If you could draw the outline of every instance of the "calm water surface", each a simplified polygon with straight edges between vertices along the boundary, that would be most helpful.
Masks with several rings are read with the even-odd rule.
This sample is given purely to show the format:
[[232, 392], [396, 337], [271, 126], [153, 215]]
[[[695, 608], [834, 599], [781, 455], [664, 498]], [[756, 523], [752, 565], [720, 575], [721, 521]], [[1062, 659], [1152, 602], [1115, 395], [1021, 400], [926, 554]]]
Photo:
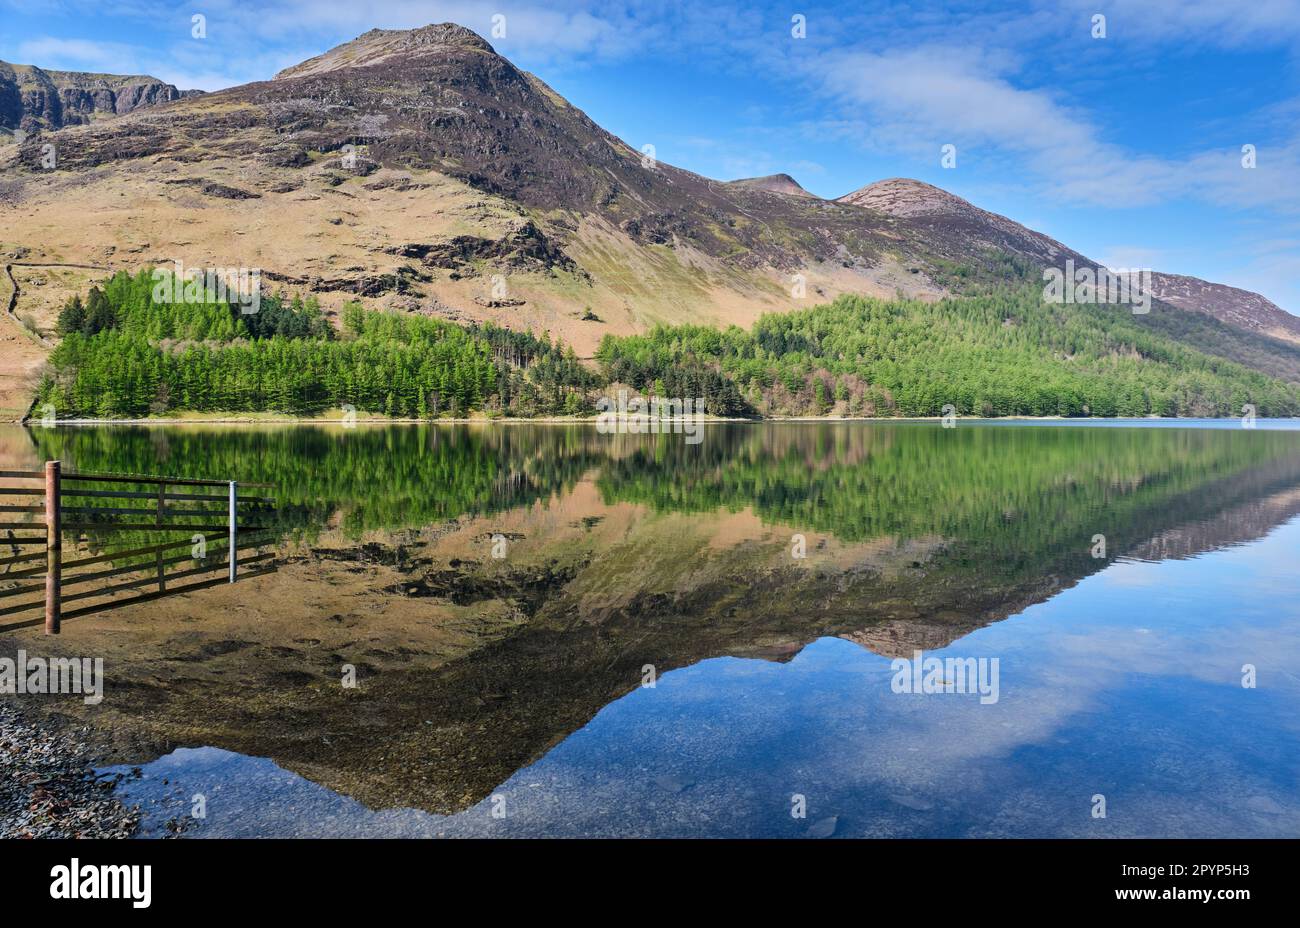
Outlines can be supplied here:
[[[10, 458], [61, 459], [79, 470], [229, 477], [277, 483], [285, 568], [266, 583], [325, 585], [318, 616], [291, 638], [264, 640], [257, 626], [210, 641], [197, 620], [124, 660], [133, 670], [112, 723], [126, 800], [142, 804], [147, 834], [229, 835], [1096, 836], [1300, 836], [1300, 434], [1294, 421], [1244, 429], [1235, 422], [1144, 425], [875, 423], [711, 425], [697, 446], [678, 436], [604, 436], [585, 426], [200, 428], [174, 427], [36, 430], [0, 434]], [[895, 693], [892, 661], [915, 655], [998, 661], [996, 702], [972, 693]], [[363, 666], [361, 689], [341, 698], [335, 670], [341, 658]], [[411, 616], [398, 638], [365, 616]], [[400, 582], [372, 580], [357, 567], [399, 572]], [[188, 816], [194, 794], [206, 797], [207, 818]], [[452, 643], [433, 637], [450, 624], [466, 631]], [[505, 558], [492, 558], [493, 536], [508, 540]]]

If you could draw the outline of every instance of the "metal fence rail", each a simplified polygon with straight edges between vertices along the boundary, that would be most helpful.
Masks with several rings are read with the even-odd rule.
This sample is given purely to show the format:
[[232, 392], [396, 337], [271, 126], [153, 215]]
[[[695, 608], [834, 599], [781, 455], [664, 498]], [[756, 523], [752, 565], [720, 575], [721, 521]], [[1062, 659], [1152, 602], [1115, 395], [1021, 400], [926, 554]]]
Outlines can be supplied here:
[[[274, 497], [240, 494], [241, 489], [274, 489], [271, 484], [120, 474], [90, 474], [63, 472], [59, 461], [50, 461], [42, 471], [0, 471], [0, 485], [0, 497], [0, 618], [43, 610], [46, 634], [58, 634], [63, 620], [275, 572], [274, 553], [259, 550], [272, 542], [269, 526], [257, 522], [274, 516]], [[64, 535], [85, 539], [93, 554], [63, 560]], [[131, 532], [150, 537], [149, 542], [116, 550], [104, 549]], [[28, 618], [0, 626], [0, 630], [41, 624], [40, 617]], [[13, 603], [12, 599], [42, 592], [45, 597]], [[67, 572], [96, 565], [109, 566], [89, 572]], [[175, 533], [188, 533], [190, 537], [172, 542]], [[91, 587], [65, 592], [66, 588], [94, 583]], [[63, 603], [87, 603], [67, 611]], [[203, 577], [225, 567], [224, 576]], [[220, 488], [223, 492], [202, 492], [204, 488]]]

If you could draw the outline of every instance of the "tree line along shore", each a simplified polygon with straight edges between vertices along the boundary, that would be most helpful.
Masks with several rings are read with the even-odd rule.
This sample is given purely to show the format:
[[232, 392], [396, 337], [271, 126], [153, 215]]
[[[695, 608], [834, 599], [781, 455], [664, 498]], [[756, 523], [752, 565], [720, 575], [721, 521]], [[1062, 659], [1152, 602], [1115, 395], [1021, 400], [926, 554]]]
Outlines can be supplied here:
[[711, 417], [1055, 417], [1240, 417], [1248, 408], [1261, 417], [1300, 415], [1300, 385], [1189, 345], [1164, 321], [1135, 318], [1126, 307], [1045, 303], [1039, 290], [1015, 281], [978, 293], [931, 302], [846, 296], [810, 309], [765, 315], [749, 330], [692, 325], [660, 326], [643, 335], [605, 336], [591, 365], [548, 335], [344, 305], [334, 326], [311, 296], [266, 295], [251, 315], [212, 291], [158, 286], [159, 274], [147, 268], [133, 275], [122, 271], [63, 306], [58, 325], [61, 341], [51, 354], [33, 405], [60, 420], [134, 420], [152, 417], [243, 415], [309, 419], [340, 409], [397, 420], [595, 416], [599, 399], [622, 387], [650, 396], [699, 398]]

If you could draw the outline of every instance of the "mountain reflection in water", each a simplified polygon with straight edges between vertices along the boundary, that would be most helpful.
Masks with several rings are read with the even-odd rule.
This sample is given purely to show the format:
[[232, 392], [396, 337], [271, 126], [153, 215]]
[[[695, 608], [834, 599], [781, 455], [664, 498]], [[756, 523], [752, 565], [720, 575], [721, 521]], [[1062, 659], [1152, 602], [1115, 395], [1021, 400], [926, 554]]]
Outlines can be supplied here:
[[[106, 654], [110, 693], [98, 715], [87, 714], [116, 762], [155, 761], [123, 788], [147, 803], [151, 828], [184, 811], [177, 790], [206, 792], [210, 813], [191, 834], [1169, 835], [1293, 835], [1300, 831], [1296, 729], [1300, 583], [1293, 565], [1300, 527], [1300, 433], [1278, 430], [806, 423], [710, 426], [699, 446], [675, 436], [600, 435], [587, 426], [35, 429], [30, 460], [58, 457], [79, 470], [222, 476], [277, 483], [285, 562], [277, 576], [69, 627], [57, 647]], [[1001, 698], [991, 706], [958, 694], [893, 694], [889, 659], [916, 651], [1001, 660]], [[337, 683], [341, 664], [357, 666], [362, 685], [348, 692]], [[1242, 688], [1242, 665], [1258, 667], [1259, 688]], [[807, 797], [807, 819], [790, 817], [792, 795]], [[1107, 818], [1091, 817], [1093, 795], [1107, 796]], [[491, 557], [492, 536], [508, 539], [507, 557]], [[1107, 558], [1093, 558], [1094, 536], [1105, 535]], [[798, 534], [806, 539], [807, 559], [790, 556]]]

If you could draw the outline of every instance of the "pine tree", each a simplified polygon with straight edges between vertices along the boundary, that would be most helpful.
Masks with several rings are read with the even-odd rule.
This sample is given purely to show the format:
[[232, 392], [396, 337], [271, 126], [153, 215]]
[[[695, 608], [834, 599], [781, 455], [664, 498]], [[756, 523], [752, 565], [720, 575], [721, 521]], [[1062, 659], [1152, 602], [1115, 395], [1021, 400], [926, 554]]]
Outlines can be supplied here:
[[59, 315], [57, 325], [57, 331], [62, 337], [74, 332], [83, 332], [86, 322], [86, 312], [79, 294], [73, 296], [66, 302]]

